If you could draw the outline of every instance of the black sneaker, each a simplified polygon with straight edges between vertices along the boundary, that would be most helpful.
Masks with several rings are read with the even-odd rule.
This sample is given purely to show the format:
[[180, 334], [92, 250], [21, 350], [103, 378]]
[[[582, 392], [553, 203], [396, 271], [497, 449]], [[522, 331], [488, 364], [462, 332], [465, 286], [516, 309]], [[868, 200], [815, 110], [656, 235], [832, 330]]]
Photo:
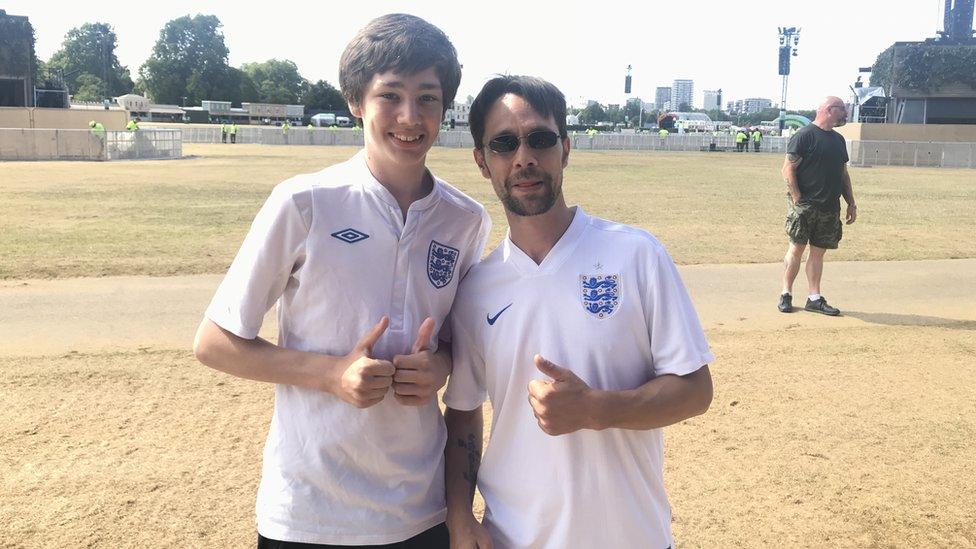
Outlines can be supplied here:
[[781, 294], [778, 306], [778, 310], [783, 313], [791, 313], [793, 310], [792, 299], [792, 295], [788, 293], [783, 293], [785, 294]]
[[836, 316], [840, 315], [840, 310], [827, 304], [826, 300], [821, 296], [817, 301], [813, 301], [808, 298], [805, 306], [805, 310], [819, 313], [831, 316]]

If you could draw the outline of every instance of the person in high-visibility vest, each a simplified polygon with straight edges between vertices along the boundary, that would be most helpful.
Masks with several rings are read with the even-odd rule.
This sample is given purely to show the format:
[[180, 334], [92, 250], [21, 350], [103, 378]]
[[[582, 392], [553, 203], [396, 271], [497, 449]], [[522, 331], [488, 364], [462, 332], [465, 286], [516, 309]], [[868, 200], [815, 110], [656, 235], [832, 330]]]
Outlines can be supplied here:
[[758, 128], [755, 128], [752, 134], [752, 140], [754, 148], [754, 152], [759, 152], [762, 140], [762, 135]]
[[289, 121], [284, 121], [281, 126], [284, 141], [287, 145], [288, 141], [288, 134], [291, 127], [291, 125], [287, 122]]
[[106, 131], [104, 125], [93, 120], [89, 122], [90, 133], [94, 136], [97, 145], [95, 147], [95, 156], [100, 160], [105, 151]]
[[667, 138], [669, 134], [668, 130], [664, 128], [661, 128], [658, 133], [659, 133], [659, 136], [662, 140]]
[[227, 123], [222, 123], [221, 126], [221, 142], [226, 144], [227, 140], [227, 136], [229, 132], [229, 127]]
[[743, 152], [747, 144], [747, 136], [744, 130], [740, 129], [736, 134], [735, 138], [736, 144], [736, 152]]
[[131, 131], [135, 131], [139, 129], [138, 123], [140, 119], [136, 118], [129, 121], [126, 126], [126, 130]]
[[235, 121], [229, 126], [228, 132], [232, 144], [236, 143], [236, 135], [238, 130], [238, 126]]
[[100, 138], [104, 138], [106, 134], [105, 126], [99, 122], [92, 120], [89, 124], [90, 129], [92, 134]]

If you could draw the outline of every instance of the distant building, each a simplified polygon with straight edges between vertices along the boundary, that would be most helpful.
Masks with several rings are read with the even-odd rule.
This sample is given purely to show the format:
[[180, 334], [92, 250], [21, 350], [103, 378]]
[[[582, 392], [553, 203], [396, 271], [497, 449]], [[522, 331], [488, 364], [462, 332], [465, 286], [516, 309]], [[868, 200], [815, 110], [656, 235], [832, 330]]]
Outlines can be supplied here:
[[135, 94], [126, 94], [113, 99], [117, 104], [129, 113], [130, 118], [138, 117], [144, 120], [148, 120], [151, 105], [149, 100], [145, 97]]
[[0, 66], [0, 107], [33, 107], [35, 98], [34, 87], [34, 77], [36, 70], [33, 62], [35, 58], [33, 35], [33, 28], [26, 16], [7, 15], [5, 11], [0, 8], [0, 17], [5, 31], [0, 42], [0, 60], [4, 61]]
[[[772, 100], [764, 98], [748, 98], [741, 101], [741, 107], [736, 111], [746, 114], [750, 114], [757, 113], [765, 109], [773, 108], [773, 104]], [[737, 107], [740, 102], [737, 100]]]
[[455, 126], [468, 126], [471, 103], [471, 101], [463, 103], [455, 101], [445, 114], [444, 119], [446, 121], [454, 120]]
[[655, 109], [659, 111], [667, 110], [671, 97], [672, 87], [657, 87], [655, 93]]
[[708, 111], [713, 110], [719, 110], [721, 107], [720, 103], [721, 97], [721, 90], [704, 90], [703, 94], [704, 94], [703, 108]]
[[290, 105], [258, 103], [253, 103], [243, 102], [242, 107], [248, 113], [249, 124], [278, 124], [290, 120], [301, 120], [304, 116], [304, 105]]
[[694, 85], [693, 80], [687, 79], [677, 79], [673, 81], [670, 98], [672, 110], [681, 109], [683, 104], [693, 108]]
[[211, 117], [217, 118], [221, 120], [229, 120], [231, 113], [231, 101], [203, 100], [201, 104], [202, 109], [208, 111]]

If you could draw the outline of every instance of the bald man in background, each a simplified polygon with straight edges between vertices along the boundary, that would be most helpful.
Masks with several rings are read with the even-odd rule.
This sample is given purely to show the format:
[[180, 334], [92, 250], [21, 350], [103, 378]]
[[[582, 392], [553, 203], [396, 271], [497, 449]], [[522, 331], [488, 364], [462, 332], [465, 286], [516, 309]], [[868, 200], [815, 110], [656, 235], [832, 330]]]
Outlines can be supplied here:
[[809, 293], [804, 309], [831, 316], [838, 316], [841, 312], [828, 304], [820, 289], [824, 255], [828, 249], [836, 249], [842, 236], [842, 225], [840, 217], [840, 196], [846, 201], [845, 223], [849, 225], [857, 219], [857, 208], [853, 195], [851, 179], [847, 169], [848, 156], [845, 138], [833, 129], [847, 123], [847, 108], [842, 99], [830, 95], [819, 106], [813, 123], [801, 129], [790, 138], [782, 173], [788, 189], [788, 211], [785, 225], [790, 244], [784, 260], [785, 269], [778, 309], [784, 313], [792, 313], [792, 285], [799, 271], [805, 249], [808, 243], [810, 250], [806, 266]]

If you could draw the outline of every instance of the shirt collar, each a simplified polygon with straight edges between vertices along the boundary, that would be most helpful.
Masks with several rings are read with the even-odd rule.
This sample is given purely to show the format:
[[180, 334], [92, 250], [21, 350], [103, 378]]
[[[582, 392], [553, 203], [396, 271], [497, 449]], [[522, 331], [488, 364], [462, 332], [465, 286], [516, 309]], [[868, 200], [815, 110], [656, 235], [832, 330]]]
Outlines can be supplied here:
[[580, 241], [582, 235], [589, 223], [590, 216], [585, 213], [580, 206], [576, 204], [574, 217], [569, 226], [540, 264], [536, 264], [533, 260], [512, 242], [509, 228], [503, 243], [503, 261], [512, 263], [524, 275], [545, 274], [556, 271], [572, 254]]
[[[399, 209], [399, 205], [390, 191], [381, 183], [375, 177], [369, 169], [366, 160], [366, 152], [363, 148], [352, 159], [353, 163], [365, 190], [378, 198], [391, 208]], [[424, 210], [434, 206], [444, 191], [445, 182], [435, 176], [427, 169], [433, 181], [432, 191], [425, 196], [415, 201], [410, 205], [409, 210]]]

